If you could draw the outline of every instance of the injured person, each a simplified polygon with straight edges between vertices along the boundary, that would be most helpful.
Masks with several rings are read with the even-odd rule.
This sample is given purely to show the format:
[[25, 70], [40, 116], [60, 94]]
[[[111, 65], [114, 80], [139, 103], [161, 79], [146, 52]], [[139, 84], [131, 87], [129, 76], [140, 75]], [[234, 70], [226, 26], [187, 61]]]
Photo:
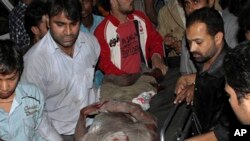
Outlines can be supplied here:
[[[95, 103], [82, 109], [80, 112], [80, 116], [78, 122], [76, 126], [75, 137], [75, 141], [154, 141], [159, 139], [157, 133], [157, 127], [155, 119], [148, 113], [142, 110], [140, 106], [131, 102], [125, 102], [109, 100], [107, 101]], [[94, 117], [94, 121], [90, 126], [86, 127], [86, 117]]]

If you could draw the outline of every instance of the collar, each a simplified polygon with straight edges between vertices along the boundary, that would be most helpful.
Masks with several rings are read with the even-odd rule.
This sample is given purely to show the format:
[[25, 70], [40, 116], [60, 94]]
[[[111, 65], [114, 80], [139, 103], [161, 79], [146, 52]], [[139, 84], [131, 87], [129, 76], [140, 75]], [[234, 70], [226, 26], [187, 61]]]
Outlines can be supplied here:
[[[120, 21], [114, 16], [111, 14], [110, 13], [107, 17], [107, 19], [111, 21], [111, 22], [114, 26], [118, 27], [119, 24], [120, 26]], [[134, 16], [133, 15], [134, 11], [133, 13], [128, 15], [127, 18], [127, 19], [132, 20], [134, 20]]]

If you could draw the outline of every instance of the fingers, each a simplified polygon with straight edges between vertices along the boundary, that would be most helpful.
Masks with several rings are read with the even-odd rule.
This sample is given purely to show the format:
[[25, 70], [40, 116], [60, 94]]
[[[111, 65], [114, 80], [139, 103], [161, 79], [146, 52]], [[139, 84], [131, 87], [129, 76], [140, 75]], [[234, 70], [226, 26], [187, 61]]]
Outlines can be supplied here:
[[162, 65], [160, 69], [163, 75], [167, 75], [166, 74], [168, 70], [168, 67], [164, 65], [163, 66]]
[[176, 88], [175, 89], [175, 94], [178, 95], [182, 92], [180, 91], [183, 91], [185, 88], [186, 87], [182, 84], [177, 84]]
[[194, 87], [195, 88], [193, 84], [191, 85], [185, 86], [185, 87], [182, 85], [181, 84], [177, 90], [176, 89], [176, 94], [177, 96], [175, 100], [174, 99], [174, 104], [176, 104], [180, 103], [185, 100], [186, 100], [187, 104], [187, 105], [191, 105], [189, 104], [193, 105]]
[[187, 85], [188, 85], [185, 80], [183, 76], [182, 76], [178, 79], [175, 90], [175, 94], [178, 95], [180, 94], [182, 90], [184, 90]]
[[191, 104], [192, 106], [194, 93], [194, 87], [195, 89], [194, 85], [190, 85], [187, 89], [187, 93], [186, 91], [187, 95], [186, 99], [187, 105], [190, 105]]
[[178, 104], [183, 102], [186, 98], [187, 94], [186, 93], [186, 89], [183, 89], [176, 97], [174, 101], [174, 104]]

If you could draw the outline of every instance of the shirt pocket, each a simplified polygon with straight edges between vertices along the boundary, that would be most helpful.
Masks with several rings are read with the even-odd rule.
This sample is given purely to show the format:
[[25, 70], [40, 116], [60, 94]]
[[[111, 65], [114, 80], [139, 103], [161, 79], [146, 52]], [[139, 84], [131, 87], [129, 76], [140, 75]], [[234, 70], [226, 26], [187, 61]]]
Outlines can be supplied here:
[[31, 141], [33, 139], [35, 132], [36, 128], [35, 130], [36, 125], [35, 122], [33, 115], [32, 117], [30, 117], [23, 119], [24, 131], [25, 136]]

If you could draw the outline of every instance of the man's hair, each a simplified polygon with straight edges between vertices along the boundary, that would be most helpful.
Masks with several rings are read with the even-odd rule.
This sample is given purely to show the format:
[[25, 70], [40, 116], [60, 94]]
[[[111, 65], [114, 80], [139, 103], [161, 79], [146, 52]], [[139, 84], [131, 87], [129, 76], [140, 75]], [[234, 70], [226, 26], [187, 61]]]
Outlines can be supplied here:
[[33, 40], [34, 36], [35, 36], [33, 32], [31, 31], [31, 27], [34, 26], [38, 26], [41, 21], [43, 16], [47, 14], [47, 10], [46, 3], [43, 2], [39, 0], [35, 1], [34, 1], [28, 6], [26, 11], [25, 14], [24, 24], [26, 31], [29, 35], [31, 40]]
[[49, 17], [52, 17], [57, 15], [63, 12], [64, 12], [65, 16], [66, 16], [72, 21], [80, 21], [81, 19], [81, 5], [79, 0], [49, 0], [48, 3], [48, 13]]
[[224, 35], [224, 23], [222, 18], [219, 12], [216, 10], [212, 8], [204, 7], [206, 8], [203, 8], [196, 10], [192, 13], [190, 15], [187, 19], [186, 29], [187, 28], [188, 28], [195, 23], [200, 22], [198, 23], [203, 23], [205, 24], [207, 28], [207, 32], [210, 34], [208, 35], [215, 36], [218, 32], [222, 32]]
[[16, 71], [20, 73], [18, 74], [21, 74], [23, 69], [23, 58], [20, 52], [19, 53], [16, 49], [15, 50], [16, 46], [13, 41], [9, 40], [0, 40], [0, 74], [2, 74], [4, 75], [12, 73]]
[[238, 100], [241, 100], [239, 99], [244, 98], [247, 93], [250, 93], [250, 42], [242, 44], [239, 45], [235, 48], [229, 51], [227, 55], [226, 55], [224, 59], [223, 66], [225, 73], [226, 80], [229, 85], [234, 89], [237, 95]]

